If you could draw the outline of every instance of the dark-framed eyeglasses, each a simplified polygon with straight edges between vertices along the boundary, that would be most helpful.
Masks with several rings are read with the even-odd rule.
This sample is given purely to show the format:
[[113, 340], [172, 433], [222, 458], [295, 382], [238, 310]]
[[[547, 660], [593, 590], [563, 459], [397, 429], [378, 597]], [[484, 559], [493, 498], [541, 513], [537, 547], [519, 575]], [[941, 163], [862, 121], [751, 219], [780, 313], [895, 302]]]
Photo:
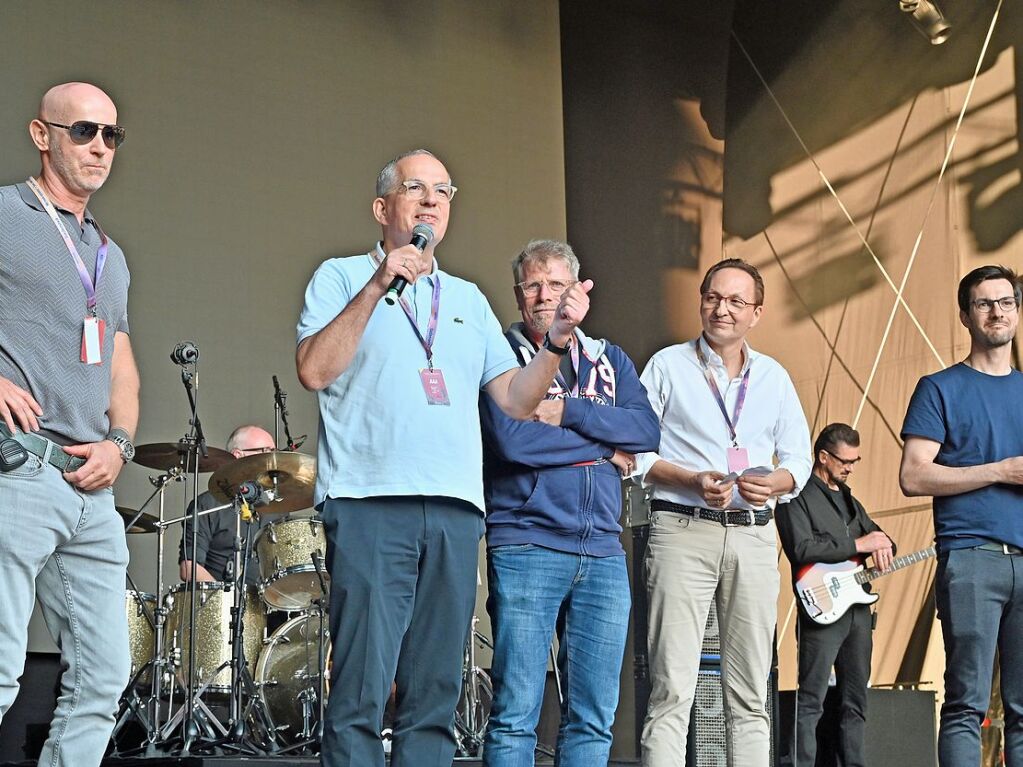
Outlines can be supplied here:
[[[431, 187], [425, 182], [418, 179], [410, 179], [405, 181], [401, 182], [397, 190], [413, 201], [419, 201], [426, 198]], [[448, 183], [440, 183], [432, 186], [433, 193], [444, 202], [450, 203], [458, 188]]]
[[552, 295], [559, 296], [578, 281], [544, 280], [546, 281], [533, 281], [516, 283], [515, 285], [526, 297], [534, 297], [539, 294], [543, 286], [546, 286]]
[[241, 448], [237, 448], [238, 452], [249, 454], [264, 454], [273, 452], [277, 449], [272, 446], [267, 447]]
[[751, 306], [755, 307], [759, 305], [753, 302], [750, 302], [738, 296], [725, 296], [712, 292], [701, 293], [701, 305], [705, 308], [717, 308], [720, 304], [724, 303], [726, 308], [730, 311], [738, 313]]
[[1006, 296], [995, 299], [977, 299], [971, 302], [978, 312], [982, 314], [986, 314], [991, 312], [996, 304], [1003, 312], [1010, 312], [1018, 308], [1019, 304], [1014, 296]]
[[852, 467], [861, 461], [861, 456], [854, 459], [844, 459], [838, 456], [827, 449], [823, 449], [823, 451], [840, 463], [844, 467]]
[[122, 144], [125, 138], [125, 128], [119, 125], [101, 124], [90, 121], [76, 121], [68, 125], [42, 120], [46, 125], [67, 130], [73, 143], [77, 145], [86, 145], [94, 139], [98, 132], [102, 131], [102, 137], [105, 145], [111, 149], [116, 149]]

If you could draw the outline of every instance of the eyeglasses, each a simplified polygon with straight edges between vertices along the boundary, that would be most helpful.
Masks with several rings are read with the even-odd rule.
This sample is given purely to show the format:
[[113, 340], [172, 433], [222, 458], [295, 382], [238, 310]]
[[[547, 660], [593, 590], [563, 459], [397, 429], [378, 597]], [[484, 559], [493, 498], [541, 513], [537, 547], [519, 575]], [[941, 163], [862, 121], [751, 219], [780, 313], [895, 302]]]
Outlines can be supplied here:
[[[404, 194], [410, 199], [414, 201], [419, 201], [425, 199], [428, 195], [430, 187], [424, 182], [418, 179], [412, 179], [401, 182], [398, 191]], [[446, 183], [434, 184], [431, 190], [444, 202], [450, 203], [457, 191], [457, 187]]]
[[861, 456], [854, 459], [844, 459], [836, 455], [827, 449], [823, 449], [823, 451], [836, 460], [844, 467], [851, 467], [861, 461]]
[[563, 281], [556, 280], [552, 281], [544, 281], [524, 282], [516, 283], [515, 287], [519, 288], [526, 297], [536, 297], [544, 285], [553, 295], [558, 296], [577, 282], [576, 280], [570, 281]]
[[273, 452], [277, 449], [272, 446], [267, 447], [241, 448], [237, 448], [238, 452], [247, 453], [255, 453], [264, 454]]
[[750, 306], [758, 306], [759, 304], [747, 301], [739, 296], [731, 296], [725, 297], [713, 292], [708, 292], [701, 295], [701, 304], [703, 308], [716, 308], [723, 302], [729, 311], [738, 313]]
[[118, 125], [100, 124], [90, 121], [74, 121], [71, 126], [43, 120], [46, 125], [68, 130], [72, 142], [77, 145], [85, 145], [91, 142], [102, 128], [102, 137], [105, 145], [111, 149], [115, 149], [121, 145], [125, 138], [125, 128]]
[[1010, 312], [1018, 308], [1018, 304], [1016, 300], [1015, 296], [1007, 296], [996, 299], [978, 299], [971, 302], [978, 312], [982, 314], [990, 313], [996, 304], [1003, 311]]

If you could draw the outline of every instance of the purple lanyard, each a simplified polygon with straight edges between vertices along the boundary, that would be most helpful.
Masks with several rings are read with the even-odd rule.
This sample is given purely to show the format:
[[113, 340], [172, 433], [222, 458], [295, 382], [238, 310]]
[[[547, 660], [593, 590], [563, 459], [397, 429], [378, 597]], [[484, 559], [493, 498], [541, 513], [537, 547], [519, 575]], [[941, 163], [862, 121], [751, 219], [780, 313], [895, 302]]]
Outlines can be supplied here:
[[415, 333], [426, 353], [429, 370], [434, 371], [432, 349], [437, 330], [439, 314], [440, 285], [439, 272], [435, 272], [433, 282], [433, 289], [431, 305], [431, 312], [426, 337], [423, 336], [417, 325], [412, 309], [404, 297], [400, 297], [399, 301]]
[[728, 427], [733, 446], [738, 446], [736, 427], [743, 407], [748, 387], [751, 367], [747, 367], [741, 382], [733, 414], [730, 419], [727, 410], [726, 405], [707, 362], [706, 358], [697, 339], [695, 343], [696, 352], [705, 378], [709, 386]]
[[96, 222], [96, 226], [99, 231], [101, 239], [101, 244], [97, 254], [94, 280], [90, 276], [64, 223], [59, 216], [55, 208], [38, 183], [33, 177], [28, 177], [27, 184], [39, 200], [60, 234], [74, 262], [85, 291], [87, 300], [87, 310], [92, 317], [97, 317], [97, 289], [105, 263], [108, 247], [108, 239]]

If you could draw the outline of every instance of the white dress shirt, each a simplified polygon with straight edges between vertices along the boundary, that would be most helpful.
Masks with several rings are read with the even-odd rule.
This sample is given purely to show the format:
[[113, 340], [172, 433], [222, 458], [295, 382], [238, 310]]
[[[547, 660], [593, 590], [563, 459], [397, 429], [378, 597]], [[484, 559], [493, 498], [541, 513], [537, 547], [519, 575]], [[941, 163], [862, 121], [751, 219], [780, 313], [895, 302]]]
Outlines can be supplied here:
[[[795, 389], [785, 369], [774, 359], [744, 346], [744, 364], [737, 377], [730, 379], [721, 357], [712, 350], [701, 335], [697, 340], [664, 348], [652, 357], [641, 375], [652, 406], [660, 421], [661, 440], [658, 452], [638, 454], [635, 477], [653, 489], [653, 498], [691, 506], [706, 507], [706, 503], [698, 491], [648, 482], [646, 476], [657, 460], [661, 459], [691, 471], [716, 471], [729, 474], [727, 450], [732, 444], [729, 428], [707, 381], [696, 352], [698, 342], [731, 418], [733, 414], [743, 376], [748, 368], [750, 375], [745, 402], [736, 426], [738, 446], [747, 450], [750, 467], [773, 467], [787, 469], [795, 480], [794, 489], [776, 499], [782, 503], [796, 497], [809, 478], [812, 466], [811, 445], [807, 423]], [[743, 509], [757, 508], [741, 497], [736, 486], [728, 508]]]

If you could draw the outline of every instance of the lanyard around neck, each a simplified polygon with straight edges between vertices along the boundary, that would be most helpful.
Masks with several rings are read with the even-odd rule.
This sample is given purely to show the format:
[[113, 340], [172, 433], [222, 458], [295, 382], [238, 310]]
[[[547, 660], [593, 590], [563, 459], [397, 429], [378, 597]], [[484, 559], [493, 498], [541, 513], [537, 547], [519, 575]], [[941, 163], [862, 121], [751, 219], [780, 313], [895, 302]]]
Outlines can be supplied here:
[[97, 222], [96, 226], [101, 236], [101, 244], [97, 253], [95, 269], [95, 278], [91, 277], [66, 226], [54, 206], [34, 177], [28, 177], [27, 184], [36, 196], [56, 228], [73, 260], [86, 293], [87, 312], [94, 318], [97, 314], [97, 290], [106, 259], [108, 248], [108, 240]]
[[698, 339], [694, 342], [697, 356], [704, 376], [728, 427], [730, 436], [733, 446], [738, 446], [737, 433], [737, 425], [741, 414], [748, 389], [751, 365], [747, 367], [741, 382], [733, 414], [729, 417], [724, 399], [721, 394]]

